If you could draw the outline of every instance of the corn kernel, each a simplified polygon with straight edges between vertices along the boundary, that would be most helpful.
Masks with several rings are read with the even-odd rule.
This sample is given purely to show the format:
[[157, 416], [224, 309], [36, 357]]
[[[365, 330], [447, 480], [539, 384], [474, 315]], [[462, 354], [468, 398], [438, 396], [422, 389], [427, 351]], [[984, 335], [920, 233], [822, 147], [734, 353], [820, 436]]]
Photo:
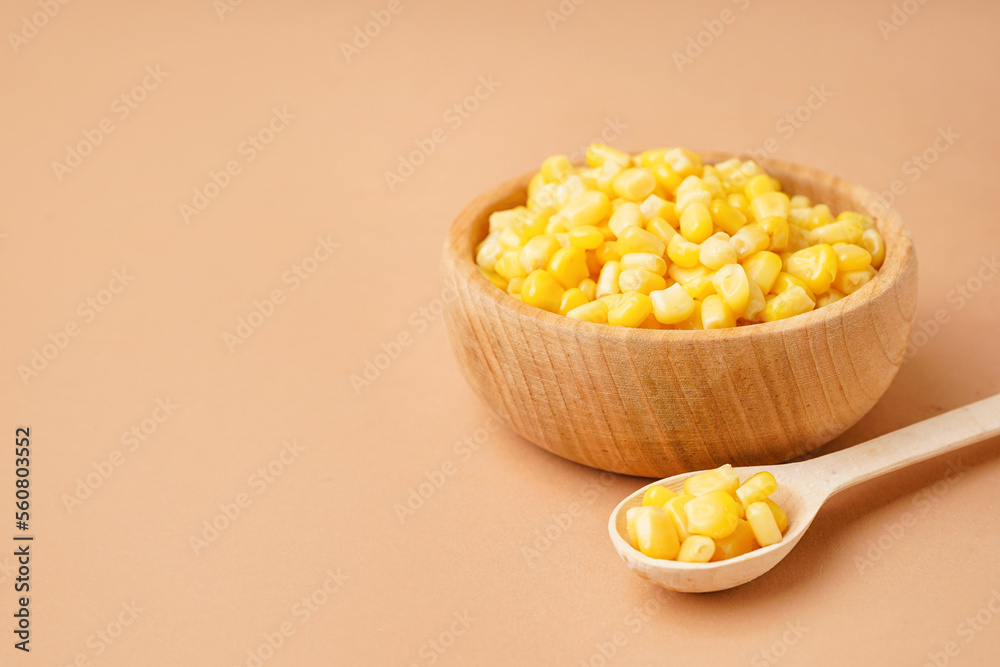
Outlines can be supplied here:
[[550, 218], [550, 223], [557, 222], [568, 230], [582, 225], [595, 226], [611, 214], [611, 205], [607, 196], [603, 192], [588, 190], [574, 197], [554, 215]]
[[[749, 296], [749, 280], [742, 266], [738, 264], [729, 264], [718, 269], [712, 277], [712, 281], [716, 294], [723, 299], [725, 304], [731, 311], [733, 316], [740, 317], [745, 313]], [[710, 328], [707, 321], [703, 306], [702, 318], [706, 323], [706, 328]], [[706, 302], [713, 297], [706, 297]]]
[[834, 287], [831, 286], [830, 290], [826, 293], [818, 297], [817, 298], [816, 306], [817, 308], [828, 305], [837, 301], [847, 296]]
[[731, 464], [725, 464], [720, 467], [693, 475], [685, 479], [683, 487], [685, 493], [696, 497], [715, 491], [723, 491], [730, 494], [735, 493], [739, 486], [739, 476]]
[[708, 190], [700, 189], [692, 190], [676, 195], [676, 199], [675, 203], [677, 211], [683, 215], [683, 211], [693, 204], [700, 204], [707, 207], [711, 201], [711, 194]]
[[810, 213], [807, 225], [807, 229], [816, 229], [830, 223], [834, 222], [834, 217], [826, 204], [820, 204], [813, 207]]
[[540, 269], [531, 272], [524, 280], [521, 291], [522, 300], [526, 303], [557, 314], [560, 308], [562, 295], [565, 290], [559, 282], [547, 271]]
[[504, 252], [496, 263], [494, 269], [497, 274], [507, 280], [518, 277], [526, 277], [527, 275], [519, 261], [520, 249], [516, 249], [512, 248]]
[[755, 281], [749, 279], [748, 283], [749, 289], [749, 297], [747, 303], [746, 309], [742, 317], [749, 322], [759, 322], [763, 321], [763, 311], [766, 305], [766, 301], [764, 293]]
[[548, 234], [537, 236], [527, 241], [519, 255], [519, 260], [525, 272], [529, 274], [534, 271], [545, 267], [550, 259], [561, 246], [558, 240], [555, 236]]
[[782, 268], [781, 258], [775, 253], [768, 251], [759, 251], [747, 257], [741, 263], [749, 279], [756, 283], [764, 294], [770, 292]]
[[713, 540], [709, 537], [698, 535], [693, 535], [684, 540], [680, 548], [677, 558], [678, 562], [706, 563], [711, 560], [716, 548]]
[[652, 306], [649, 296], [635, 291], [624, 292], [620, 302], [608, 310], [608, 323], [615, 326], [638, 327], [652, 312]]
[[733, 558], [755, 550], [757, 546], [753, 532], [747, 520], [737, 518], [736, 527], [731, 534], [721, 539], [714, 539], [716, 549], [711, 562]]
[[704, 203], [695, 202], [685, 208], [680, 217], [680, 233], [689, 241], [700, 244], [711, 236], [713, 227], [712, 217], [708, 207]]
[[766, 174], [758, 174], [749, 179], [745, 187], [744, 193], [748, 200], [752, 201], [757, 197], [766, 193], [774, 192], [775, 190], [772, 180]]
[[721, 199], [713, 199], [709, 207], [712, 219], [716, 226], [731, 236], [737, 233], [747, 222], [746, 218], [740, 210], [729, 203]]
[[667, 149], [651, 149], [645, 151], [639, 155], [639, 165], [647, 169], [651, 169], [658, 165], [665, 164], [664, 157]]
[[[704, 328], [703, 322], [701, 318], [701, 309], [703, 302], [702, 300], [695, 299], [695, 309], [691, 316], [686, 320], [673, 326], [679, 330], [703, 330]], [[686, 291], [690, 294], [692, 292], [685, 286]]]
[[856, 244], [861, 242], [865, 230], [859, 222], [855, 219], [846, 219], [829, 223], [815, 229], [816, 238], [821, 243], [831, 244], [840, 243]]
[[713, 491], [703, 495], [695, 497], [684, 505], [684, 513], [688, 532], [694, 535], [702, 535], [715, 539], [722, 539], [732, 534], [736, 529], [740, 520], [736, 502], [730, 494], [724, 491]]
[[618, 282], [621, 271], [620, 261], [608, 261], [602, 268], [597, 281], [596, 290], [596, 294], [598, 298], [608, 295], [620, 293]]
[[736, 489], [736, 494], [744, 507], [749, 507], [750, 504], [762, 501], [773, 493], [777, 488], [777, 483], [774, 477], [770, 472], [762, 471], [752, 476]]
[[507, 285], [507, 290], [509, 294], [520, 296], [522, 288], [524, 281], [525, 277], [518, 277], [510, 279]]
[[653, 308], [653, 314], [661, 324], [678, 324], [690, 318], [695, 309], [695, 301], [680, 284], [675, 284], [667, 288], [651, 292], [650, 297]]
[[609, 161], [619, 164], [623, 168], [628, 167], [631, 163], [631, 157], [628, 153], [604, 144], [596, 143], [592, 143], [588, 148], [586, 152], [587, 163], [592, 167], [598, 167]]
[[771, 510], [777, 525], [781, 533], [784, 534], [788, 527], [788, 521], [787, 516], [783, 509], [779, 506], [770, 498], [765, 498], [763, 501]]
[[477, 266], [480, 272], [494, 285], [501, 289], [506, 289], [508, 285], [508, 281], [503, 278], [493, 271], [486, 269], [481, 266]]
[[724, 231], [707, 238], [701, 245], [699, 252], [699, 257], [701, 264], [713, 270], [719, 269], [727, 265], [737, 263], [737, 253], [728, 236]]
[[666, 288], [666, 283], [664, 279], [661, 275], [645, 269], [624, 269], [624, 260], [632, 255], [626, 255], [622, 260], [621, 265], [623, 269], [619, 277], [619, 288], [622, 292], [633, 291], [640, 292], [647, 295], [654, 290], [662, 290]]
[[586, 303], [571, 310], [566, 313], [567, 317], [578, 320], [603, 324], [607, 323], [608, 306], [605, 302], [598, 300]]
[[735, 192], [727, 195], [726, 200], [729, 204], [744, 216], [744, 219], [748, 220], [750, 216], [750, 203], [748, 198], [741, 192]]
[[867, 266], [864, 270], [839, 272], [833, 282], [833, 286], [843, 294], [848, 295], [856, 291], [866, 284], [876, 275], [875, 270]]
[[561, 285], [565, 290], [574, 287], [590, 275], [589, 268], [587, 267], [585, 251], [578, 248], [568, 247], [557, 250], [552, 256], [547, 265], [547, 270]]
[[642, 218], [640, 209], [634, 202], [626, 202], [620, 206], [611, 216], [607, 225], [616, 237], [621, 237], [625, 230], [629, 227], [642, 227]]
[[650, 171], [640, 168], [627, 168], [620, 173], [613, 179], [613, 188], [617, 195], [635, 202], [643, 200], [651, 194], [657, 185], [655, 177]]
[[656, 180], [658, 185], [666, 191], [673, 193], [683, 180], [681, 176], [668, 165], [664, 163], [655, 165], [651, 170], [653, 175]]
[[747, 520], [752, 530], [756, 541], [762, 548], [781, 541], [782, 535], [770, 507], [765, 502], [755, 502], [746, 507]]
[[676, 230], [669, 224], [662, 219], [657, 218], [647, 222], [646, 230], [662, 240], [668, 246], [673, 237], [677, 234]]
[[575, 169], [566, 155], [556, 155], [550, 157], [543, 161], [540, 171], [545, 182], [550, 183], [561, 183], [571, 175], [575, 173]]
[[790, 200], [786, 194], [779, 192], [768, 192], [757, 195], [751, 199], [750, 208], [753, 219], [759, 221], [769, 217], [779, 217], [787, 220], [790, 209]]
[[626, 513], [626, 517], [627, 531], [629, 535], [631, 545], [635, 548], [637, 548], [638, 540], [636, 532], [636, 527], [635, 520], [642, 507], [642, 506], [629, 508]]
[[620, 293], [616, 293], [614, 294], [610, 294], [598, 297], [598, 301], [602, 302], [606, 305], [609, 310], [614, 307], [620, 302], [624, 295]]
[[863, 232], [860, 244], [869, 252], [872, 258], [871, 262], [871, 266], [876, 269], [881, 268], [885, 255], [886, 250], [883, 238], [876, 229], [868, 229]]
[[808, 196], [802, 195], [796, 195], [790, 198], [790, 207], [793, 209], [806, 209], [811, 208], [811, 202]]
[[692, 175], [697, 175], [701, 174], [703, 166], [701, 158], [695, 153], [689, 150], [682, 148], [672, 148], [665, 151], [663, 155], [663, 161], [679, 175], [683, 178]]
[[700, 260], [700, 246], [687, 240], [682, 234], [675, 234], [671, 239], [667, 248], [667, 254], [669, 258], [675, 265], [686, 268], [693, 268], [699, 266]]
[[761, 230], [765, 232], [770, 238], [768, 249], [775, 252], [780, 252], [786, 249], [790, 235], [789, 225], [785, 217], [773, 216], [762, 218], [758, 223]]
[[716, 294], [714, 283], [712, 281], [712, 272], [704, 275], [693, 278], [682, 285], [686, 292], [694, 299], [699, 302], [703, 302], [707, 297]]
[[651, 506], [642, 506], [634, 516], [634, 521], [636, 541], [634, 545], [641, 553], [652, 558], [673, 559], [678, 555], [680, 547], [679, 539], [672, 520], [661, 507]]
[[636, 269], [645, 269], [663, 277], [667, 272], [667, 265], [662, 256], [651, 253], [630, 253], [621, 257], [620, 263], [623, 270]]
[[588, 302], [586, 295], [578, 288], [574, 287], [566, 290], [563, 294], [560, 301], [559, 314], [566, 315], [572, 310]]
[[672, 220], [675, 224], [679, 224], [675, 204], [665, 200], [661, 197], [655, 194], [651, 194], [638, 206], [643, 220], [647, 222], [656, 218], [660, 218], [669, 222]]
[[819, 294], [827, 291], [837, 275], [838, 269], [837, 255], [832, 246], [824, 242], [798, 251], [789, 256], [785, 264], [785, 270], [788, 274], [800, 279], [810, 290], [814, 294]]
[[675, 492], [661, 485], [655, 485], [648, 488], [644, 493], [642, 504], [644, 506], [652, 505], [662, 507], [670, 500], [679, 496]]
[[837, 265], [838, 271], [851, 271], [864, 269], [871, 264], [872, 256], [867, 250], [857, 245], [851, 244], [837, 243], [832, 246], [837, 256]]
[[804, 292], [811, 301], [815, 302], [817, 298], [806, 284], [800, 279], [782, 271], [779, 274], [772, 289], [772, 294], [781, 294], [793, 285], [802, 288]]
[[587, 296], [588, 301], [593, 301], [596, 297], [596, 281], [588, 277], [580, 282], [578, 286], [581, 291]]
[[627, 227], [619, 237], [617, 244], [618, 252], [623, 256], [630, 253], [651, 253], [659, 256], [663, 255], [666, 249], [666, 245], [661, 239], [649, 232], [638, 227]]
[[684, 506], [695, 497], [688, 494], [682, 494], [669, 500], [662, 507], [671, 518], [680, 540], [686, 540], [690, 535], [686, 525], [686, 518], [684, 510]]
[[590, 225], [582, 225], [571, 229], [568, 233], [569, 241], [572, 246], [585, 250], [593, 250], [599, 247], [605, 240], [604, 236], [597, 227]]
[[476, 262], [480, 267], [489, 271], [493, 271], [497, 262], [505, 251], [505, 249], [501, 244], [496, 235], [489, 235], [477, 246]]
[[599, 264], [604, 265], [611, 261], [619, 261], [621, 257], [621, 253], [618, 251], [617, 242], [605, 240], [595, 251], [595, 256]]
[[803, 288], [797, 285], [792, 285], [766, 303], [763, 315], [764, 320], [768, 322], [783, 319], [811, 311], [815, 305]]
[[749, 225], [742, 228], [731, 238], [731, 242], [736, 250], [738, 260], [742, 261], [753, 254], [762, 251], [767, 250], [771, 242], [771, 240], [767, 233], [761, 229], [758, 225]]

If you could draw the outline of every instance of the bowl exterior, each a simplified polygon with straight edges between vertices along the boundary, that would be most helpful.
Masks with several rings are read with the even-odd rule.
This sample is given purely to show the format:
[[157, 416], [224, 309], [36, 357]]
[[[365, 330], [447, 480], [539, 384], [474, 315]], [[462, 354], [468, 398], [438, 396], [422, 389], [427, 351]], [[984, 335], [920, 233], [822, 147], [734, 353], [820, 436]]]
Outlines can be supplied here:
[[[531, 442], [562, 457], [603, 470], [656, 478], [731, 463], [737, 466], [770, 464], [796, 457], [839, 435], [872, 408], [888, 387], [904, 359], [915, 311], [917, 278], [916, 259], [909, 236], [896, 211], [873, 209], [869, 191], [821, 172], [775, 160], [761, 163], [788, 191], [830, 204], [834, 211], [852, 209], [872, 215], [886, 240], [887, 256], [879, 275], [855, 294], [816, 311], [787, 320], [718, 331], [675, 331], [637, 330], [574, 321], [521, 303], [490, 284], [474, 265], [473, 249], [486, 233], [489, 213], [524, 202], [526, 178], [508, 182], [475, 200], [455, 222], [445, 248], [442, 265], [445, 288], [454, 294], [444, 313], [452, 347], [471, 386], [510, 427]], [[729, 155], [709, 153], [708, 161], [724, 160]]]

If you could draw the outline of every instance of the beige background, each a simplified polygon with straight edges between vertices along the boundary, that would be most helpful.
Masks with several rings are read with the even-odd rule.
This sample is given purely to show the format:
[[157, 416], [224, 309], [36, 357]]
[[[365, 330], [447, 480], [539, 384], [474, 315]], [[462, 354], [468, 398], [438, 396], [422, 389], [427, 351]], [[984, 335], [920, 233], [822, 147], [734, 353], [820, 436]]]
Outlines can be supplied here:
[[[469, 3], [456, 0], [401, 0], [390, 23], [348, 62], [340, 48], [388, 2], [294, 2], [185, 0], [161, 7], [111, 0], [70, 1], [34, 33], [23, 25], [40, 7], [34, 0], [7, 0], [0, 11], [0, 30], [34, 35], [0, 47], [0, 197], [0, 429], [11, 445], [17, 425], [31, 425], [33, 437], [32, 653], [12, 649], [13, 557], [0, 555], [1, 665], [252, 665], [266, 635], [293, 630], [263, 665], [414, 664], [921, 665], [932, 658], [958, 665], [989, 665], [1000, 652], [1000, 572], [1000, 461], [995, 440], [846, 492], [831, 502], [793, 553], [774, 572], [737, 590], [699, 597], [667, 594], [634, 578], [622, 567], [605, 534], [609, 510], [643, 480], [608, 476], [548, 455], [504, 429], [480, 432], [480, 449], [454, 444], [493, 423], [459, 374], [439, 314], [438, 252], [451, 218], [479, 192], [557, 152], [572, 153], [610, 127], [614, 145], [630, 149], [673, 144], [731, 150], [761, 149], [885, 191], [898, 179], [896, 204], [912, 230], [922, 263], [918, 320], [948, 319], [921, 343], [877, 408], [828, 449], [840, 448], [1000, 391], [995, 335], [1000, 322], [1000, 280], [977, 281], [1000, 250], [996, 213], [1000, 48], [994, 36], [1000, 7], [983, 1], [909, 3], [889, 33], [893, 2], [584, 2], [552, 27], [560, 2]], [[187, 225], [179, 208], [232, 160], [240, 173]], [[392, 191], [384, 176], [439, 127], [446, 140]], [[13, 447], [0, 462], [1, 543], [13, 544]], [[275, 289], [283, 301], [231, 352], [224, 337]], [[114, 129], [68, 174], [52, 166], [104, 120]], [[672, 59], [727, 8], [732, 21], [680, 70]], [[270, 123], [275, 107], [294, 116], [252, 160], [240, 144]], [[402, 335], [407, 343], [370, 384], [356, 391], [350, 380]], [[230, 526], [197, 551], [189, 540], [238, 499], [245, 505]], [[320, 236], [340, 245], [296, 288], [288, 271], [313, 254]], [[403, 523], [394, 507], [442, 469], [449, 475]], [[957, 137], [925, 172], [909, 161], [949, 128]], [[449, 109], [475, 93], [481, 76], [500, 84], [457, 124]], [[830, 94], [801, 124], [781, 120], [807, 102], [814, 87]], [[123, 100], [145, 78], [149, 88], [124, 118]], [[36, 375], [21, 376], [36, 351], [53, 356]], [[150, 433], [133, 451], [121, 435], [133, 427]], [[118, 293], [102, 292], [122, 268], [131, 279]], [[90, 497], [66, 504], [92, 472]], [[268, 482], [255, 471], [270, 464], [282, 474]], [[70, 326], [64, 349], [43, 348]], [[291, 439], [303, 450], [275, 464]], [[167, 397], [177, 406], [169, 416], [155, 409]], [[141, 607], [133, 622], [122, 604]]]

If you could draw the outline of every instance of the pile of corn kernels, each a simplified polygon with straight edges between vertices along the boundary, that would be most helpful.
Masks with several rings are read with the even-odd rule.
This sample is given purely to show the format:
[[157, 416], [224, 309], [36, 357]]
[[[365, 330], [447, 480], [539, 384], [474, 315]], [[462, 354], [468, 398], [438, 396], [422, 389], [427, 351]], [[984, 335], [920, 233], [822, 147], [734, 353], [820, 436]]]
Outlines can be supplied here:
[[753, 161], [730, 160], [706, 166], [697, 154], [682, 148], [650, 150], [634, 156], [606, 145], [594, 144], [587, 149], [587, 168], [577, 168], [563, 155], [547, 158], [529, 184], [526, 205], [490, 214], [488, 236], [476, 247], [476, 264], [494, 285], [528, 304], [582, 321], [654, 329], [715, 329], [784, 319], [827, 305], [856, 291], [875, 276], [885, 257], [885, 244], [871, 218], [849, 210], [834, 216], [827, 205], [781, 192], [781, 185]]
[[686, 478], [681, 496], [663, 486], [655, 485], [646, 490], [641, 506], [629, 509], [627, 513], [627, 528], [632, 546], [645, 555], [654, 558], [700, 563], [728, 559], [780, 541], [788, 527], [788, 515], [769, 497], [778, 487], [773, 475], [767, 471], [756, 473], [741, 485], [736, 471], [727, 463], [716, 469]]

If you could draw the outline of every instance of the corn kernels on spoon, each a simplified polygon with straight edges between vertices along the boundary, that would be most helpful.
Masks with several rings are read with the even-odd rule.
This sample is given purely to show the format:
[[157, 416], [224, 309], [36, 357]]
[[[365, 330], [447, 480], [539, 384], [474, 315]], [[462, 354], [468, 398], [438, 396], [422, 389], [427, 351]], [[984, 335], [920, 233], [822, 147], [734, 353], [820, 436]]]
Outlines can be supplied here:
[[723, 590], [746, 583], [767, 572], [788, 554], [801, 538], [826, 500], [840, 491], [878, 476], [953, 450], [1000, 435], [1000, 395], [996, 395], [852, 447], [807, 461], [767, 466], [740, 467], [735, 469], [742, 480], [767, 469], [779, 483], [773, 499], [787, 512], [789, 526], [781, 541], [731, 559], [707, 563], [689, 563], [648, 557], [631, 546], [628, 533], [626, 515], [629, 509], [640, 506], [646, 489], [657, 484], [681, 493], [684, 480], [695, 473], [682, 473], [641, 488], [622, 501], [611, 514], [609, 528], [612, 544], [627, 566], [637, 575], [667, 589], [683, 592], [707, 592]]

